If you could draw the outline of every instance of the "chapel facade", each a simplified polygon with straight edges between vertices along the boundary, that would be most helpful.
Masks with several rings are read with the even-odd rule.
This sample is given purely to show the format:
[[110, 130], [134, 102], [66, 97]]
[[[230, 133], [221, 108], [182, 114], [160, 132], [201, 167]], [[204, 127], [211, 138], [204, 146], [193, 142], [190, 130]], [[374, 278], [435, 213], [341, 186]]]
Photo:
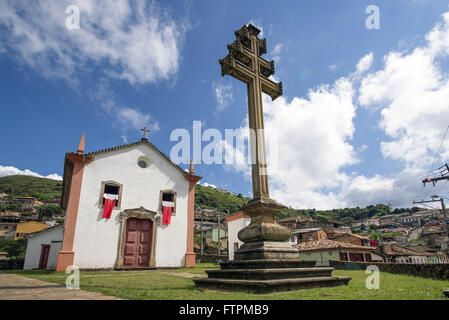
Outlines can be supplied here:
[[195, 266], [194, 241], [194, 207], [195, 185], [201, 178], [195, 175], [192, 162], [189, 171], [184, 170], [173, 162], [144, 137], [140, 141], [120, 146], [84, 154], [84, 135], [76, 153], [67, 153], [65, 157], [62, 205], [66, 213], [61, 249], [58, 253], [56, 271], [65, 271], [68, 266], [74, 265], [82, 269], [126, 269], [160, 267], [191, 267]]

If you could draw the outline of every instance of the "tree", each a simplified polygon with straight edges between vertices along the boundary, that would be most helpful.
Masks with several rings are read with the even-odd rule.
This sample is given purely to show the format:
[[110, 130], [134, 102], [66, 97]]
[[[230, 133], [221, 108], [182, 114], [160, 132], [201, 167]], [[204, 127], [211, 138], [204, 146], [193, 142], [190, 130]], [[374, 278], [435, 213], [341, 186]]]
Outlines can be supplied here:
[[63, 210], [58, 205], [54, 205], [48, 204], [49, 205], [45, 205], [38, 208], [39, 219], [49, 218], [55, 215], [58, 215], [63, 214]]
[[20, 209], [21, 209], [19, 205], [12, 204], [8, 204], [6, 207], [7, 210], [10, 211], [20, 211]]
[[4, 251], [7, 252], [7, 256], [8, 258], [19, 259], [26, 257], [25, 256], [27, 245], [27, 239], [11, 240], [13, 239], [1, 239], [0, 242], [0, 251]]

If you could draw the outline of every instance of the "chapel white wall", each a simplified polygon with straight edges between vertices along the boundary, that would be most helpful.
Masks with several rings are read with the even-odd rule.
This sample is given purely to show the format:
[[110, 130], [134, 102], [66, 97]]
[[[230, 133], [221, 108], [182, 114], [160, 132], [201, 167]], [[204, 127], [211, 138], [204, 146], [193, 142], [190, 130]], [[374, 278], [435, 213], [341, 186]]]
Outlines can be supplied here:
[[251, 220], [251, 218], [247, 218], [246, 217], [238, 219], [228, 222], [228, 246], [229, 260], [234, 260], [234, 243], [239, 243], [239, 249], [243, 242], [238, 239], [238, 232], [250, 224]]
[[[24, 264], [24, 269], [27, 270], [34, 269], [38, 269], [40, 260], [42, 244], [46, 244], [51, 245], [53, 241], [62, 241], [63, 233], [63, 225], [51, 229], [45, 230], [30, 236], [28, 240], [27, 247]], [[49, 253], [49, 258], [47, 262], [47, 269], [48, 267], [48, 262], [52, 263], [52, 259], [56, 258]], [[56, 264], [55, 262], [54, 267], [55, 269]], [[57, 252], [56, 257], [57, 259]]]
[[[80, 268], [113, 268], [117, 257], [120, 231], [120, 222], [117, 215], [126, 209], [143, 208], [158, 212], [159, 208], [160, 190], [172, 190], [177, 193], [176, 206], [176, 215], [172, 216], [171, 224], [167, 226], [161, 225], [157, 227], [156, 252], [156, 267], [181, 267], [185, 265], [185, 255], [187, 247], [188, 207], [188, 190], [189, 184], [182, 173], [164, 158], [146, 145], [138, 145], [134, 147], [96, 155], [95, 160], [85, 166], [79, 204], [74, 241], [74, 247], [75, 255], [74, 264]], [[103, 181], [114, 181], [123, 185], [120, 210], [114, 210], [110, 219], [102, 219], [102, 213], [103, 209], [99, 207], [99, 198]], [[137, 161], [140, 156], [148, 157], [150, 161], [149, 167], [143, 169], [138, 166]]]

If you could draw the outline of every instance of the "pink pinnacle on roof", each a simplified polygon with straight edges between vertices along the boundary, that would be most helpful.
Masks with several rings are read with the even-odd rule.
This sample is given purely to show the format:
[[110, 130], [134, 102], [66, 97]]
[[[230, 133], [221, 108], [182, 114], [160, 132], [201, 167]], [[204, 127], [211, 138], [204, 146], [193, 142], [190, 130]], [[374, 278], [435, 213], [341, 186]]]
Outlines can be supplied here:
[[77, 151], [77, 154], [84, 154], [85, 144], [85, 135], [83, 134], [80, 141]]
[[191, 160], [190, 165], [190, 171], [189, 169], [190, 174], [194, 174], [195, 172], [193, 160]]

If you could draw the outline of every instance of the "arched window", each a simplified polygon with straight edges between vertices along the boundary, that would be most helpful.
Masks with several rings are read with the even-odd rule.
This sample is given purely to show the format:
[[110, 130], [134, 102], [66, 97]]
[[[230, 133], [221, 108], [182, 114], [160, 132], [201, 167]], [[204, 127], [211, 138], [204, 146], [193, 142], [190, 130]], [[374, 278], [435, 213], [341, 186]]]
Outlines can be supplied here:
[[118, 183], [119, 182], [111, 181], [102, 182], [99, 203], [99, 208], [103, 208], [105, 200], [105, 197], [114, 198], [116, 198], [115, 202], [114, 209], [120, 209], [121, 205], [121, 200], [123, 188], [123, 185]]

